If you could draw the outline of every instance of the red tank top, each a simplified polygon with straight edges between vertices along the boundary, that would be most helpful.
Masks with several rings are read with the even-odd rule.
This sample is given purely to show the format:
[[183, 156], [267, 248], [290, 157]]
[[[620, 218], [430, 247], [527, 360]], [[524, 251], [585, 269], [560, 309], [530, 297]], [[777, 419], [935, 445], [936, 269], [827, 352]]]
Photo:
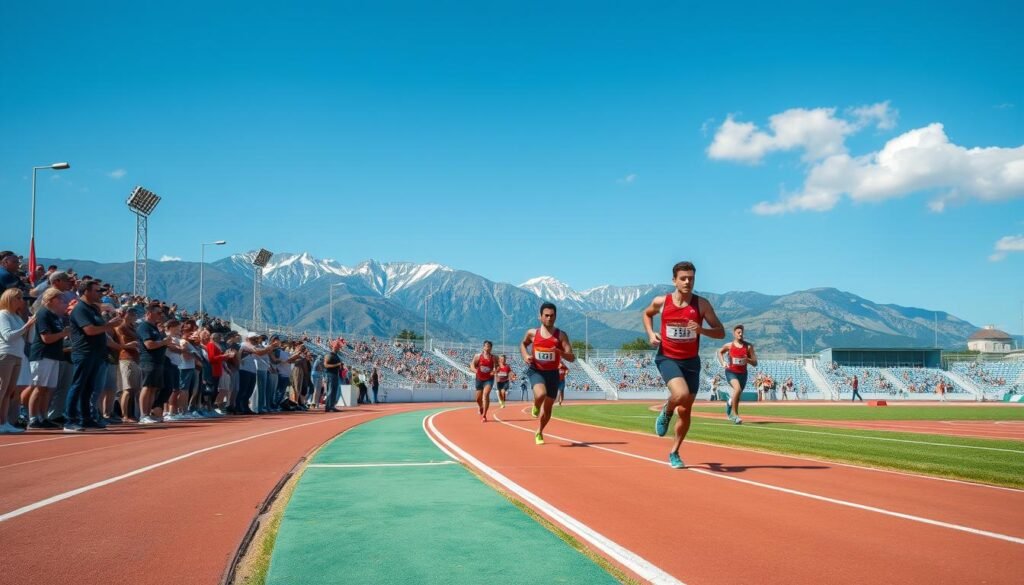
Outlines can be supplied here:
[[671, 293], [666, 295], [661, 314], [661, 340], [660, 351], [665, 357], [682, 360], [697, 357], [699, 353], [699, 334], [686, 328], [689, 321], [696, 321], [700, 326], [703, 322], [699, 309], [699, 297], [693, 293], [689, 305], [681, 308], [676, 306]]
[[494, 359], [492, 354], [489, 358], [481, 353], [477, 362], [476, 377], [479, 380], [488, 380], [493, 379], [494, 375], [493, 368], [494, 370]]
[[553, 331], [553, 337], [546, 338], [541, 335], [542, 328], [538, 327], [535, 331], [532, 346], [533, 368], [539, 371], [551, 371], [558, 370], [561, 363], [560, 353], [559, 349], [560, 345], [560, 334], [557, 328]]
[[729, 357], [726, 369], [730, 372], [738, 374], [747, 374], [747, 369], [748, 348], [746, 344], [740, 347], [736, 347], [734, 342], [729, 345]]
[[497, 372], [497, 378], [499, 382], [503, 382], [508, 381], [511, 370], [511, 367], [507, 365], [503, 365], [498, 367]]
[[564, 381], [566, 378], [568, 372], [568, 368], [564, 363], [560, 365], [559, 370], [559, 380]]

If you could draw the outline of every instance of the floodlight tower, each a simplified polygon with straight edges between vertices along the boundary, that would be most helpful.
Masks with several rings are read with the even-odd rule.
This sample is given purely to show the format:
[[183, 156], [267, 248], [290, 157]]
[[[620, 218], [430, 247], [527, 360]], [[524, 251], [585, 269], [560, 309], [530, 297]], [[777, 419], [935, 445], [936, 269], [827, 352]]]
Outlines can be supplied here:
[[262, 303], [261, 286], [263, 275], [263, 271], [273, 254], [273, 253], [265, 249], [261, 248], [257, 254], [253, 261], [254, 270], [253, 293], [253, 329], [258, 329], [261, 323]]
[[137, 215], [134, 272], [133, 295], [147, 296], [148, 270], [147, 260], [148, 256], [148, 218], [162, 198], [141, 186], [136, 186], [127, 199], [127, 205], [132, 212]]

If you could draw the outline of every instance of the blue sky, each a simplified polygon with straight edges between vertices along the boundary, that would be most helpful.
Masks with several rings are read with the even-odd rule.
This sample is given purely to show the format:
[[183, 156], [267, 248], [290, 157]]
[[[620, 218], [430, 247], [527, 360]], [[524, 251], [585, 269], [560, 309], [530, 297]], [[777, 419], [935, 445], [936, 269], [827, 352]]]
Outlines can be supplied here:
[[[211, 250], [210, 257], [256, 248], [310, 253], [352, 265], [364, 259], [436, 261], [514, 284], [541, 274], [553, 274], [574, 287], [666, 281], [671, 263], [687, 257], [698, 263], [698, 289], [780, 292], [830, 285], [879, 301], [948, 311], [974, 322], [1020, 331], [1024, 276], [1024, 42], [1016, 27], [1024, 18], [1020, 3], [857, 3], [837, 10], [826, 3], [733, 3], [722, 6], [677, 2], [311, 3], [48, 3], [44, 11], [28, 3], [5, 3], [0, 9], [0, 191], [6, 209], [2, 246], [27, 249], [31, 167], [67, 159], [72, 170], [40, 173], [36, 247], [40, 255], [122, 261], [132, 258], [134, 221], [122, 201], [137, 183], [165, 197], [150, 224], [150, 255], [199, 260], [199, 242], [224, 238], [230, 245]], [[72, 226], [89, 226], [88, 236], [73, 236]]]

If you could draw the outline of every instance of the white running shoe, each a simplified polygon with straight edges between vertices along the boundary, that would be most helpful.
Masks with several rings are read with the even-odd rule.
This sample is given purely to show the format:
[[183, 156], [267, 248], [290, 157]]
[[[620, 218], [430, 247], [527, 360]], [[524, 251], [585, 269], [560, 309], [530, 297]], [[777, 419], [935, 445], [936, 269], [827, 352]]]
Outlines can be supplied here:
[[150, 416], [144, 416], [139, 420], [139, 424], [142, 425], [157, 424], [158, 422], [156, 419]]

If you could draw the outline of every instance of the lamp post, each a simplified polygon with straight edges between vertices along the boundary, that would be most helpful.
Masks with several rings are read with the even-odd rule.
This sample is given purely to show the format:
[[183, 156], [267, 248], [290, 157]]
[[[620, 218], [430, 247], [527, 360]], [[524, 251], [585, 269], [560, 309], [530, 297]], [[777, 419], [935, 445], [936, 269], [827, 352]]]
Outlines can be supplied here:
[[224, 239], [207, 243], [201, 243], [200, 281], [199, 300], [199, 316], [205, 323], [203, 308], [204, 275], [205, 255], [205, 247], [209, 245], [215, 245], [219, 246], [227, 243]]
[[[33, 167], [32, 180], [31, 214], [30, 229], [30, 249], [31, 263], [34, 263], [35, 256], [34, 245], [35, 219], [36, 217], [36, 183], [37, 171], [42, 169], [59, 170], [65, 170], [70, 168], [70, 164], [66, 162], [60, 162], [49, 165]], [[29, 267], [30, 278], [34, 278], [35, 265]]]
[[585, 320], [585, 334], [584, 361], [588, 361], [589, 357], [589, 346], [590, 348], [589, 339], [589, 312], [584, 312]]
[[423, 350], [426, 351], [427, 335], [427, 314], [428, 302], [431, 297], [438, 292], [439, 288], [427, 294], [424, 300], [424, 307], [423, 346]]
[[333, 293], [334, 287], [339, 286], [343, 286], [347, 283], [334, 283], [329, 285], [329, 299], [330, 297], [329, 306], [329, 340], [333, 341], [334, 338], [333, 333]]

